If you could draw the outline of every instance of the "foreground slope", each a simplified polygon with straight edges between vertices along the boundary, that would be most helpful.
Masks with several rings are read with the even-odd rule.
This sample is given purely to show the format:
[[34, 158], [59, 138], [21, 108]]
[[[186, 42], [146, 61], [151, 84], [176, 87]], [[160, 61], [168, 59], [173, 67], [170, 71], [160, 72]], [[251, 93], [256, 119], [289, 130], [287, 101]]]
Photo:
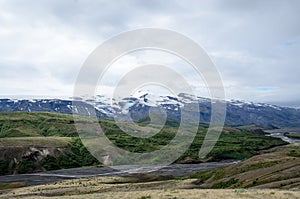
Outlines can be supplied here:
[[[12, 184], [2, 185], [2, 189], [0, 198], [7, 198], [11, 197], [24, 198], [54, 197], [71, 198], [174, 198], [278, 198], [295, 199], [300, 197], [300, 168], [300, 147], [297, 143], [272, 149], [267, 151], [263, 154], [255, 156], [242, 162], [222, 168], [198, 173], [192, 176], [184, 178], [175, 178], [171, 176], [166, 176], [151, 174], [138, 174], [120, 177], [100, 177], [77, 179], [67, 180], [50, 184], [13, 189], [12, 188], [23, 185], [16, 183]], [[231, 188], [229, 189], [211, 189], [213, 188]], [[260, 188], [258, 189], [243, 189], [250, 188]]]
[[290, 189], [295, 188], [300, 189], [300, 144], [290, 144], [265, 151], [265, 153], [250, 158], [244, 161], [224, 168], [201, 172], [191, 176], [199, 179], [194, 183], [200, 188], [270, 188], [279, 188]]
[[135, 183], [129, 182], [122, 182], [123, 179], [119, 177], [102, 177], [102, 178], [70, 180], [60, 182], [53, 184], [35, 186], [9, 190], [0, 190], [0, 198], [66, 198], [64, 199], [71, 198], [105, 198], [109, 199], [114, 198], [143, 199], [160, 199], [191, 198], [195, 199], [202, 198], [224, 198], [229, 199], [252, 198], [288, 199], [295, 199], [299, 198], [300, 191], [294, 190], [261, 189], [194, 189], [191, 185], [192, 180], [183, 180], [185, 181], [173, 180]]

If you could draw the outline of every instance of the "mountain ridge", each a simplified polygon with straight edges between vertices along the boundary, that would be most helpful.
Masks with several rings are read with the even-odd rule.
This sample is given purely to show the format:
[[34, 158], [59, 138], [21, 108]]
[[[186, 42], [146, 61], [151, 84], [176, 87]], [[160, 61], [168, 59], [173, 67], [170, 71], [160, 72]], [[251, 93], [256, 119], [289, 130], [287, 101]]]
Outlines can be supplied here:
[[[182, 93], [177, 96], [156, 96], [150, 93], [140, 93], [142, 94], [119, 99], [110, 99], [102, 95], [98, 95], [93, 98], [56, 99], [0, 99], [0, 112], [15, 112], [19, 111], [24, 112], [53, 112], [69, 114], [78, 113], [80, 108], [80, 113], [86, 116], [90, 116], [89, 109], [95, 109], [96, 117], [103, 119], [110, 119], [119, 114], [124, 115], [129, 114], [135, 122], [149, 117], [149, 110], [153, 107], [161, 107], [169, 119], [176, 121], [180, 121], [180, 111], [182, 107], [188, 104], [194, 103], [199, 103], [199, 110], [200, 122], [210, 122], [211, 114], [211, 107], [212, 99], [201, 97], [195, 97], [188, 94]], [[256, 103], [239, 100], [226, 100], [226, 116], [225, 125], [234, 126], [242, 126], [255, 124], [258, 125], [271, 125], [277, 128], [292, 127], [300, 127], [300, 109], [285, 107], [262, 103]]]

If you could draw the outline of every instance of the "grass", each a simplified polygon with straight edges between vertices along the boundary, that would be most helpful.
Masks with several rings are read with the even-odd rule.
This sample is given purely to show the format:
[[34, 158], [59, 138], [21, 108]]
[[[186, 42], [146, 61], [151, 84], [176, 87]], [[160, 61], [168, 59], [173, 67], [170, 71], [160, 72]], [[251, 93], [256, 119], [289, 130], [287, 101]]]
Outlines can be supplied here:
[[32, 146], [39, 147], [67, 147], [71, 140], [71, 138], [67, 137], [10, 137], [6, 138], [0, 138], [0, 147], [28, 147]]
[[295, 149], [291, 149], [293, 150], [289, 151], [288, 156], [295, 157], [300, 157], [300, 151]]
[[[51, 136], [62, 137], [76, 137], [78, 136], [72, 116], [53, 113], [0, 113], [0, 137], [39, 137], [43, 136], [47, 137]], [[257, 135], [249, 131], [227, 128], [221, 135], [215, 147], [209, 156], [217, 160], [222, 159], [244, 159], [257, 154], [259, 150], [273, 146], [284, 144], [282, 140], [275, 138]], [[99, 120], [101, 126], [105, 132], [105, 135], [117, 146], [129, 151], [141, 153], [144, 152], [148, 152], [160, 149], [171, 141], [177, 133], [178, 123], [172, 121], [168, 121], [166, 126], [161, 131], [151, 138], [138, 138], [127, 134], [120, 130], [114, 121], [104, 120]], [[198, 159], [198, 152], [204, 139], [207, 129], [207, 124], [200, 124], [197, 134], [189, 150], [179, 158], [179, 161], [183, 160], [187, 157]], [[88, 119], [81, 117], [78, 122], [84, 124]], [[28, 143], [24, 139], [24, 144]], [[128, 126], [129, 130], [131, 128], [129, 124]]]
[[224, 182], [222, 181], [217, 183], [212, 186], [213, 189], [218, 189], [223, 188], [221, 189], [227, 188], [237, 183], [239, 180], [234, 178], [233, 178], [229, 179], [230, 180]]
[[[114, 198], [191, 198], [195, 196], [206, 198], [210, 197], [219, 198], [248, 198], [253, 195], [264, 198], [297, 198], [300, 192], [292, 191], [264, 190], [253, 190], [241, 189], [250, 187], [277, 188], [299, 188], [300, 180], [300, 146], [296, 145], [283, 146], [276, 149], [267, 151], [267, 153], [258, 155], [264, 150], [286, 143], [279, 139], [256, 134], [247, 130], [225, 127], [215, 147], [204, 161], [231, 159], [246, 160], [237, 164], [221, 168], [199, 172], [182, 180], [177, 179], [170, 176], [163, 176], [148, 174], [136, 174], [124, 177], [112, 177], [77, 179], [58, 182], [52, 184], [21, 188], [27, 184], [17, 182], [0, 184], [0, 198], [25, 198], [69, 196], [73, 198], [91, 197]], [[52, 113], [0, 113], [0, 149], [15, 148], [41, 147], [66, 148], [68, 152], [55, 156], [48, 155], [39, 163], [48, 170], [95, 165], [100, 163], [91, 155], [81, 142], [77, 133], [72, 116]], [[93, 119], [91, 122], [99, 122], [107, 137], [116, 145], [129, 151], [140, 152], [147, 152], [159, 149], [170, 142], [174, 137], [177, 131], [178, 123], [169, 120], [161, 132], [150, 138], [136, 138], [122, 132], [114, 121]], [[208, 124], [200, 124], [198, 131], [190, 147], [177, 161], [182, 163], [187, 158], [198, 159], [198, 153], [208, 128]], [[14, 165], [14, 169], [18, 169], [25, 173], [37, 164], [30, 159], [20, 161], [19, 165]], [[6, 160], [0, 160], [0, 170], [7, 173], [10, 162]], [[79, 123], [84, 124], [89, 122], [87, 118], [79, 118]], [[240, 189], [224, 190], [224, 188], [238, 188]], [[211, 188], [223, 188], [223, 190], [216, 190]], [[202, 188], [210, 188], [209, 190]]]
[[[252, 187], [261, 188], [300, 188], [300, 158], [294, 156], [297, 156], [300, 149], [300, 145], [296, 144], [279, 147], [268, 151], [263, 154], [252, 157], [242, 162], [225, 167], [206, 171], [199, 172], [190, 176], [191, 179], [196, 179], [195, 184], [202, 188], [248, 188]], [[297, 153], [297, 155], [293, 154]]]
[[[0, 148], [11, 147], [22, 147], [24, 148], [32, 146], [39, 147], [66, 147], [70, 153], [57, 156], [50, 155], [44, 162], [47, 162], [46, 167], [48, 170], [62, 168], [95, 165], [95, 160], [83, 145], [79, 139], [72, 115], [68, 115], [53, 113], [34, 113], [15, 112], [11, 113], [0, 113]], [[225, 127], [220, 137], [212, 151], [208, 155], [206, 159], [199, 159], [198, 154], [207, 131], [208, 124], [200, 123], [198, 130], [192, 143], [186, 152], [182, 154], [177, 161], [179, 163], [183, 162], [187, 159], [202, 161], [216, 161], [228, 159], [232, 159], [243, 160], [258, 154], [261, 150], [280, 145], [287, 144], [279, 138], [267, 137], [262, 135], [258, 135], [250, 131]], [[162, 128], [160, 132], [149, 138], [138, 138], [125, 133], [120, 129], [114, 121], [91, 119], [77, 116], [78, 125], [84, 126], [85, 133], [91, 133], [95, 135], [95, 129], [90, 128], [90, 123], [99, 123], [107, 138], [115, 145], [128, 151], [139, 153], [150, 152], [158, 150], [170, 143], [176, 134], [179, 126], [179, 124], [173, 121], [167, 121], [167, 125]], [[130, 131], [134, 130], [132, 124], [125, 124], [126, 128]], [[150, 131], [155, 131], [150, 127], [145, 127]], [[125, 159], [132, 157], [123, 157]], [[117, 160], [122, 162], [122, 159]], [[6, 163], [1, 166], [6, 166]]]
[[2, 190], [13, 189], [27, 186], [26, 183], [22, 182], [13, 182], [9, 183], [0, 183], [0, 190]]
[[[193, 180], [174, 180], [156, 181], [133, 183], [130, 181], [124, 180], [124, 177], [101, 177], [97, 178], [75, 179], [57, 182], [44, 185], [25, 187], [13, 190], [7, 190], [0, 195], [0, 198], [38, 198], [42, 197], [67, 198], [134, 198], [138, 199], [143, 198], [218, 198], [239, 198], [283, 198], [296, 199], [299, 195], [299, 191], [271, 189], [208, 189], [198, 189], [192, 185]], [[232, 180], [233, 181], [227, 183], [232, 183], [236, 180]]]
[[74, 125], [74, 121], [71, 115], [67, 115], [54, 113], [32, 113], [16, 112], [11, 113], [0, 113], [0, 138], [13, 137], [28, 137], [51, 136], [56, 136], [71, 137], [78, 136], [76, 129]]

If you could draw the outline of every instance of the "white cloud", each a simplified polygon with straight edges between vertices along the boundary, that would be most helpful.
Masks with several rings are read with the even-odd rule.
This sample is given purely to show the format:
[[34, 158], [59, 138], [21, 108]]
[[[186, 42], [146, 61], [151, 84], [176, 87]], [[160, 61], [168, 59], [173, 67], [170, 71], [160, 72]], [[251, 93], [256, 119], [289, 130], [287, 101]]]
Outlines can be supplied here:
[[[190, 37], [204, 47], [217, 65], [223, 79], [228, 97], [255, 101], [283, 103], [285, 101], [300, 101], [299, 77], [300, 25], [299, 1], [253, 1], [249, 2], [233, 1], [227, 2], [215, 0], [211, 1], [180, 1], [144, 1], [126, 0], [113, 2], [109, 1], [85, 1], [79, 0], [55, 1], [20, 1], [16, 0], [8, 1], [2, 0], [0, 4], [0, 94], [5, 95], [14, 95], [21, 94], [36, 95], [47, 93], [53, 93], [53, 95], [71, 94], [73, 86], [81, 65], [91, 51], [103, 41], [120, 32], [136, 28], [149, 27], [165, 28], [177, 31]], [[273, 87], [279, 88], [271, 91], [258, 91], [258, 87]], [[163, 57], [155, 56], [152, 61], [162, 61]], [[118, 70], [116, 74], [124, 71]]]

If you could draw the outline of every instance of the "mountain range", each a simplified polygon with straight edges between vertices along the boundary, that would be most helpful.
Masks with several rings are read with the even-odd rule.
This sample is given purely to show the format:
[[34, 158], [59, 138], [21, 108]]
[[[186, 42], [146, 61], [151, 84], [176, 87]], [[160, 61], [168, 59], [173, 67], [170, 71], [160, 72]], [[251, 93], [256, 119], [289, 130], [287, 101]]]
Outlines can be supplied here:
[[[111, 119], [118, 114], [130, 114], [134, 121], [144, 121], [149, 115], [149, 111], [151, 107], [159, 107], [163, 109], [167, 115], [168, 119], [175, 121], [180, 121], [181, 115], [180, 111], [182, 107], [192, 103], [199, 103], [199, 112], [195, 113], [200, 115], [200, 122], [210, 122], [211, 116], [211, 107], [212, 100], [208, 98], [200, 97], [195, 98], [189, 94], [183, 93], [179, 94], [177, 97], [171, 96], [156, 96], [147, 92], [140, 92], [138, 95], [120, 99], [110, 99], [102, 95], [97, 95], [96, 97], [87, 99], [86, 98], [58, 99], [0, 99], [0, 112], [54, 112], [67, 114], [78, 113], [78, 110], [86, 109], [85, 115], [90, 116], [89, 109], [91, 108], [95, 109], [96, 115], [98, 118], [105, 119]], [[285, 107], [262, 103], [256, 103], [237, 100], [226, 100], [226, 115], [225, 124], [231, 126], [242, 126], [255, 124], [265, 129], [270, 129], [289, 127], [300, 127], [300, 109]]]

